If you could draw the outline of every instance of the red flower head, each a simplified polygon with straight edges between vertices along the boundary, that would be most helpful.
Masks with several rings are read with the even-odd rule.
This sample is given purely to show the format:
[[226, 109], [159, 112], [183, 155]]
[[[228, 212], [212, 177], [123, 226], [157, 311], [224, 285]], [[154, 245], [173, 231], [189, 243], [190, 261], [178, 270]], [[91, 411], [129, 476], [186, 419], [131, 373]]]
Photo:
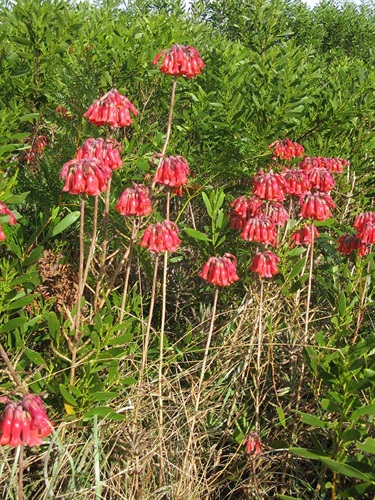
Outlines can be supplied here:
[[308, 171], [314, 168], [326, 168], [326, 159], [322, 157], [315, 157], [305, 156], [299, 164], [299, 167], [301, 170]]
[[344, 169], [344, 167], [348, 167], [350, 165], [349, 161], [346, 160], [341, 158], [337, 158], [331, 157], [333, 158], [326, 158], [326, 167], [330, 172], [335, 173], [343, 173]]
[[254, 178], [254, 195], [264, 200], [275, 201], [279, 201], [281, 202], [285, 200], [284, 191], [285, 193], [285, 180], [280, 174], [271, 172], [267, 173], [260, 171]]
[[82, 160], [74, 159], [64, 164], [60, 172], [60, 177], [65, 180], [65, 184], [63, 188], [63, 192], [68, 192], [72, 194], [86, 194], [92, 196], [96, 196], [108, 189], [107, 183], [112, 174], [111, 169], [105, 166], [102, 162], [95, 158], [83, 159]]
[[117, 211], [122, 215], [127, 216], [131, 215], [136, 216], [144, 216], [149, 214], [152, 212], [151, 201], [149, 197], [149, 189], [143, 184], [139, 185], [133, 182], [133, 188], [128, 188], [124, 191], [120, 197], [115, 209]]
[[88, 138], [85, 142], [77, 151], [76, 160], [95, 158], [99, 160], [107, 167], [113, 171], [118, 169], [124, 164], [120, 156], [122, 149], [121, 145], [114, 139], [92, 138]]
[[8, 215], [9, 217], [9, 223], [10, 225], [14, 225], [17, 224], [17, 221], [13, 213], [8, 208], [5, 203], [0, 201], [0, 215]]
[[370, 245], [375, 243], [375, 221], [368, 221], [363, 223], [359, 230], [357, 235], [361, 242]]
[[270, 278], [279, 273], [277, 266], [277, 264], [281, 259], [271, 251], [265, 251], [263, 252], [257, 252], [254, 257], [250, 266], [250, 270], [254, 272], [259, 274], [260, 277], [265, 278], [263, 277]]
[[165, 252], [175, 252], [179, 248], [181, 241], [177, 234], [178, 230], [177, 225], [168, 220], [164, 220], [162, 223], [158, 222], [149, 226], [146, 230], [141, 240], [140, 245], [150, 251], [158, 253]]
[[171, 49], [166, 49], [157, 54], [152, 62], [155, 66], [160, 58], [164, 58], [161, 66], [160, 71], [168, 75], [171, 75], [176, 77], [181, 76], [185, 76], [188, 78], [193, 78], [201, 73], [201, 71], [205, 66], [197, 50], [191, 46], [173, 45]]
[[354, 227], [357, 231], [361, 231], [362, 228], [364, 224], [370, 222], [375, 223], [375, 212], [363, 212], [359, 214], [358, 214], [353, 225]]
[[257, 198], [249, 196], [249, 197], [242, 196], [235, 199], [231, 204], [231, 208], [229, 213], [230, 219], [230, 228], [237, 229], [242, 231], [248, 218], [254, 217], [258, 213], [258, 209], [263, 205], [263, 201]]
[[313, 168], [307, 171], [307, 175], [309, 179], [312, 190], [313, 189], [324, 192], [330, 192], [333, 188], [335, 186], [335, 182], [331, 174], [328, 169], [324, 168], [313, 167]]
[[[267, 214], [274, 223], [279, 226], [285, 226], [285, 225], [289, 218], [289, 215], [282, 203], [278, 202], [274, 202], [269, 204], [269, 206], [264, 210], [266, 210], [265, 214]], [[265, 208], [265, 203], [259, 210], [260, 212], [264, 206]]]
[[334, 209], [335, 204], [331, 197], [327, 193], [323, 193], [318, 191], [313, 193], [309, 192], [304, 196], [301, 196], [299, 203], [301, 206], [301, 210], [300, 215], [304, 218], [309, 218], [322, 221], [332, 216], [330, 209]]
[[48, 417], [42, 400], [36, 395], [28, 394], [24, 396], [23, 402], [15, 403], [9, 400], [1, 417], [0, 424], [0, 445], [8, 445], [13, 446], [24, 445], [33, 446], [42, 444], [42, 438], [51, 434], [53, 425]]
[[343, 255], [349, 255], [356, 250], [360, 248], [363, 244], [359, 238], [353, 235], [349, 234], [343, 234], [338, 240], [338, 252], [342, 254]]
[[277, 246], [277, 233], [275, 223], [270, 217], [265, 215], [254, 217], [247, 220], [244, 226], [243, 230], [240, 237], [247, 241], [254, 241], [268, 245]]
[[0, 226], [0, 241], [4, 241], [6, 238], [6, 236], [2, 228], [1, 223]]
[[309, 224], [294, 232], [291, 237], [292, 242], [296, 245], [307, 245], [311, 244], [312, 240], [312, 229], [314, 233], [314, 239], [318, 238], [320, 235], [317, 229], [314, 225]]
[[261, 441], [257, 433], [255, 432], [250, 432], [247, 438], [246, 445], [246, 453], [250, 455], [259, 455], [262, 453], [261, 446]]
[[107, 125], [111, 127], [124, 127], [132, 124], [131, 112], [134, 116], [138, 115], [138, 111], [126, 96], [120, 95], [117, 89], [112, 89], [93, 103], [84, 114], [85, 118], [96, 126], [100, 126]]
[[190, 175], [190, 169], [186, 159], [181, 156], [176, 156], [163, 157], [160, 153], [153, 156], [151, 164], [155, 166], [155, 159], [159, 159], [159, 163], [155, 175], [154, 182], [160, 184], [175, 188], [185, 185], [188, 181], [188, 175]]
[[286, 138], [285, 140], [279, 140], [272, 143], [269, 147], [269, 149], [273, 149], [273, 159], [279, 158], [285, 160], [290, 160], [294, 158], [297, 158], [302, 156], [304, 152], [304, 148], [300, 144], [296, 142], [292, 142], [290, 139]]
[[204, 266], [199, 276], [207, 281], [211, 284], [221, 286], [227, 286], [240, 279], [236, 273], [236, 269], [237, 261], [234, 255], [226, 253], [221, 257], [210, 257]]
[[282, 172], [285, 182], [285, 192], [289, 194], [294, 195], [300, 196], [306, 193], [310, 188], [310, 182], [304, 170], [292, 170], [286, 169]]

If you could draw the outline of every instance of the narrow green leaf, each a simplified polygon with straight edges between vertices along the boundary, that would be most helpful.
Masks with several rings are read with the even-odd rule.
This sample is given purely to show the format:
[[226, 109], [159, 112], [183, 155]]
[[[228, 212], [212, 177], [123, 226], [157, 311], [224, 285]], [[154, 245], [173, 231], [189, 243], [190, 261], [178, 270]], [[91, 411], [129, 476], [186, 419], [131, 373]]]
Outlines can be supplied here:
[[10, 303], [8, 307], [9, 312], [11, 310], [20, 309], [25, 306], [31, 304], [38, 295], [39, 294], [32, 294], [34, 295], [29, 295], [21, 298]]
[[331, 427], [331, 423], [323, 421], [317, 417], [316, 416], [305, 413], [299, 412], [299, 413], [301, 417], [301, 421], [306, 424], [316, 427], [327, 428]]
[[72, 406], [77, 406], [77, 402], [67, 389], [63, 384], [59, 384], [59, 389], [61, 394], [66, 402], [70, 404]]
[[53, 237], [59, 234], [65, 230], [70, 226], [80, 217], [80, 211], [76, 211], [69, 214], [52, 229], [51, 233], [51, 237]]
[[295, 278], [298, 274], [299, 275], [302, 270], [304, 266], [306, 261], [306, 257], [302, 257], [293, 267], [289, 275], [289, 279], [291, 280]]
[[25, 354], [27, 358], [38, 366], [42, 366], [46, 363], [45, 362], [41, 355], [37, 352], [27, 348], [24, 351]]
[[371, 404], [369, 405], [365, 405], [355, 410], [351, 415], [349, 419], [351, 421], [357, 420], [360, 417], [364, 415], [375, 415], [375, 404]]
[[191, 228], [184, 228], [185, 232], [191, 237], [196, 240], [205, 241], [207, 242], [211, 241], [209, 237], [203, 233], [200, 232]]
[[371, 477], [357, 469], [347, 464], [335, 461], [329, 458], [325, 457], [320, 457], [320, 460], [324, 463], [333, 471], [346, 476], [358, 479], [365, 481], [371, 480]]
[[366, 438], [366, 439], [363, 443], [357, 442], [356, 444], [358, 449], [366, 453], [368, 453], [375, 454], [375, 439], [373, 438]]
[[213, 213], [213, 208], [209, 199], [205, 192], [202, 192], [202, 198], [206, 207], [208, 215], [211, 217], [212, 217]]
[[0, 333], [3, 333], [12, 331], [22, 326], [23, 325], [27, 322], [27, 318], [22, 316], [22, 317], [15, 318], [10, 320], [4, 324], [0, 326]]
[[323, 453], [316, 451], [308, 449], [296, 447], [292, 447], [288, 450], [292, 453], [298, 456], [315, 460], [319, 460], [323, 458], [327, 457], [327, 455]]
[[115, 338], [113, 338], [107, 341], [106, 344], [107, 345], [113, 346], [126, 344], [132, 342], [133, 340], [133, 334], [131, 333], [127, 333], [125, 334]]

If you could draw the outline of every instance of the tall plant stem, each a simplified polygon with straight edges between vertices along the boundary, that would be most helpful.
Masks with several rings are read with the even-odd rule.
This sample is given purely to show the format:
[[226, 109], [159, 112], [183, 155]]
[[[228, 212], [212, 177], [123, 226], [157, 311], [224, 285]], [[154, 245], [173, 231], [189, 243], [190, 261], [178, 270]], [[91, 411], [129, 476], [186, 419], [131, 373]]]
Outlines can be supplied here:
[[108, 231], [109, 213], [110, 193], [111, 187], [111, 183], [112, 179], [110, 178], [108, 182], [108, 189], [106, 193], [105, 204], [103, 216], [103, 234], [102, 251], [100, 263], [99, 274], [95, 292], [95, 297], [99, 297], [102, 283], [105, 272], [107, 254], [108, 242]]
[[183, 468], [185, 472], [188, 461], [192, 459], [189, 455], [193, 442], [194, 438], [194, 432], [197, 419], [200, 402], [201, 399], [202, 389], [207, 364], [209, 351], [211, 343], [213, 332], [216, 314], [218, 298], [219, 291], [219, 287], [216, 287], [213, 304], [212, 313], [209, 331], [206, 343], [204, 356], [201, 371], [198, 387], [194, 410], [194, 414], [192, 420], [187, 448], [186, 449], [184, 463]]
[[171, 132], [173, 116], [173, 110], [174, 106], [176, 89], [177, 83], [177, 77], [175, 77], [173, 82], [171, 96], [169, 111], [167, 129], [166, 135], [164, 143], [161, 153], [163, 157], [165, 155], [170, 136]]
[[[304, 334], [302, 340], [302, 348], [305, 348], [308, 342], [309, 336], [310, 309], [311, 298], [312, 280], [313, 271], [314, 255], [314, 250], [315, 236], [314, 231], [313, 222], [311, 222], [311, 233], [310, 256], [308, 284], [307, 298], [305, 318], [305, 325]], [[301, 370], [299, 382], [297, 391], [296, 404], [296, 411], [298, 411], [300, 402], [303, 382], [305, 371], [306, 366], [304, 361], [302, 360]]]
[[133, 219], [131, 236], [130, 238], [128, 256], [124, 286], [121, 306], [119, 322], [122, 323], [124, 315], [125, 308], [127, 296], [128, 287], [131, 268], [132, 255], [133, 251], [134, 244], [138, 230], [137, 227], [137, 223], [136, 219]]
[[264, 285], [263, 280], [264, 279], [260, 278], [260, 295], [259, 310], [258, 329], [257, 348], [256, 369], [256, 373], [255, 377], [256, 381], [255, 392], [255, 431], [259, 434], [260, 428], [260, 392], [261, 368], [262, 340], [263, 326], [263, 312], [264, 290]]
[[82, 292], [83, 292], [86, 284], [88, 275], [93, 257], [95, 249], [96, 242], [97, 236], [97, 231], [98, 209], [98, 196], [96, 196], [94, 202], [93, 225], [92, 237], [85, 268], [83, 278], [82, 288]]
[[78, 286], [77, 295], [77, 299], [76, 312], [74, 332], [74, 343], [72, 347], [71, 372], [70, 373], [70, 384], [74, 385], [75, 372], [76, 368], [76, 361], [78, 346], [80, 335], [81, 309], [81, 302], [83, 294], [83, 287], [84, 265], [84, 226], [85, 204], [85, 197], [84, 193], [81, 197], [80, 216], [79, 249], [80, 247], [79, 266]]
[[20, 450], [19, 451], [19, 465], [18, 474], [17, 495], [17, 500], [23, 500], [23, 471], [24, 465], [23, 461], [24, 449], [24, 445], [22, 444], [20, 445], [19, 446]]
[[[366, 276], [365, 281], [360, 300], [360, 304], [359, 308], [358, 313], [356, 328], [352, 341], [353, 344], [355, 344], [357, 339], [360, 328], [362, 323], [366, 308], [366, 300], [367, 292], [370, 280], [370, 262], [368, 262], [366, 270]], [[371, 244], [370, 252], [372, 252], [372, 246]]]
[[27, 389], [21, 380], [11, 362], [6, 352], [1, 344], [0, 345], [0, 355], [4, 362], [15, 385], [22, 394], [26, 394], [28, 392]]

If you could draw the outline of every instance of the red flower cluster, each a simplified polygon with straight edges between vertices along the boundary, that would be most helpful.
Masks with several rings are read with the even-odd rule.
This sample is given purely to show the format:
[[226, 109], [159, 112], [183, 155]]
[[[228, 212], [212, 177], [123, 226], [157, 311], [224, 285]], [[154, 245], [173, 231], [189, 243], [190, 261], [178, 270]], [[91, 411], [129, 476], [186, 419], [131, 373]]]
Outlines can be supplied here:
[[149, 189], [145, 185], [133, 183], [133, 188], [127, 188], [121, 195], [115, 209], [117, 211], [124, 216], [144, 216], [149, 214], [152, 212], [151, 201], [149, 197]]
[[375, 212], [364, 212], [359, 214], [356, 218], [354, 223], [354, 227], [357, 231], [357, 236], [361, 241], [362, 243], [369, 244], [375, 244]]
[[60, 177], [65, 180], [65, 184], [62, 190], [71, 194], [86, 194], [92, 196], [96, 196], [108, 189], [107, 183], [112, 174], [111, 169], [104, 165], [102, 162], [95, 158], [89, 159], [73, 159], [64, 164], [60, 172]]
[[313, 224], [309, 224], [294, 232], [291, 237], [292, 242], [296, 245], [307, 245], [311, 244], [312, 240], [312, 231], [314, 234], [314, 239], [318, 238], [320, 235], [317, 229]]
[[162, 72], [168, 75], [177, 76], [185, 76], [188, 78], [193, 78], [201, 73], [201, 71], [205, 66], [197, 50], [191, 46], [173, 45], [171, 49], [166, 49], [158, 53], [152, 62], [155, 66], [157, 64], [160, 58], [164, 57], [160, 70]]
[[279, 140], [272, 143], [269, 147], [269, 149], [273, 149], [273, 159], [279, 158], [285, 160], [290, 160], [294, 158], [299, 158], [304, 154], [304, 150], [303, 146], [296, 142], [292, 142], [290, 139], [286, 138], [285, 140]]
[[275, 203], [270, 203], [267, 209], [267, 214], [274, 223], [279, 226], [285, 226], [285, 225], [289, 218], [289, 215], [283, 204], [279, 202], [273, 202]]
[[320, 157], [311, 157], [307, 156], [302, 159], [299, 165], [301, 169], [306, 171], [310, 170], [314, 168], [323, 168], [328, 170], [333, 173], [342, 173], [345, 166], [349, 166], [350, 163], [345, 159], [330, 157], [332, 158]]
[[222, 257], [210, 257], [204, 266], [199, 276], [211, 284], [221, 286], [227, 286], [240, 279], [237, 274], [236, 269], [237, 261], [234, 255], [229, 253], [225, 253]]
[[301, 210], [300, 215], [304, 218], [309, 218], [321, 221], [325, 220], [332, 216], [330, 209], [335, 208], [335, 204], [331, 197], [326, 193], [320, 192], [318, 191], [313, 193], [309, 192], [305, 195], [301, 197], [299, 201], [299, 205], [301, 205]]
[[259, 455], [262, 453], [261, 446], [261, 441], [257, 433], [255, 432], [250, 432], [247, 438], [246, 444], [246, 448], [245, 450], [247, 454], [252, 455]]
[[8, 397], [2, 398], [7, 404], [1, 417], [0, 426], [0, 445], [8, 445], [13, 446], [24, 445], [33, 446], [42, 444], [42, 439], [52, 433], [52, 424], [48, 417], [42, 400], [37, 395], [27, 394], [24, 397], [22, 402], [18, 403], [11, 402]]
[[151, 224], [146, 230], [141, 240], [140, 245], [150, 251], [158, 253], [165, 252], [175, 252], [179, 248], [181, 241], [177, 234], [178, 230], [176, 224], [168, 220], [164, 220], [162, 223], [158, 222], [155, 224]]
[[281, 202], [285, 200], [284, 192], [285, 188], [285, 181], [281, 174], [270, 172], [264, 174], [261, 170], [254, 178], [254, 195], [264, 200], [275, 201]]
[[111, 127], [124, 127], [132, 124], [131, 111], [134, 116], [138, 115], [138, 111], [130, 101], [128, 98], [120, 94], [117, 89], [112, 89], [93, 103], [84, 114], [85, 118], [96, 126], [100, 126], [107, 125]]
[[358, 257], [362, 257], [368, 253], [369, 247], [364, 243], [357, 237], [353, 235], [349, 234], [344, 234], [339, 238], [338, 243], [339, 243], [338, 248], [339, 253], [343, 255], [348, 256], [356, 250], [358, 250]]
[[275, 224], [272, 219], [268, 216], [264, 215], [253, 217], [247, 220], [244, 226], [243, 230], [241, 234], [241, 238], [247, 241], [254, 241], [268, 245], [277, 246], [277, 233]]
[[160, 154], [155, 154], [152, 159], [152, 166], [155, 166], [155, 160], [158, 159], [159, 161], [154, 180], [153, 182], [175, 188], [185, 185], [188, 181], [188, 175], [190, 175], [190, 169], [186, 159], [181, 156], [173, 156], [165, 157]]
[[325, 168], [320, 168], [314, 167], [307, 171], [308, 180], [309, 178], [311, 188], [315, 190], [329, 193], [335, 186], [335, 182], [329, 170]]
[[271, 251], [265, 251], [263, 252], [257, 252], [254, 257], [250, 266], [250, 270], [254, 272], [259, 274], [260, 277], [265, 278], [263, 277], [270, 278], [279, 273], [277, 266], [277, 264], [281, 259]]
[[[0, 201], [0, 216], [9, 216], [9, 221], [8, 221], [10, 225], [14, 225], [18, 223], [14, 215], [4, 202]], [[6, 236], [2, 228], [1, 223], [0, 226], [0, 241], [4, 241], [6, 238]]]
[[300, 196], [306, 193], [310, 188], [310, 182], [308, 177], [304, 171], [298, 169], [294, 170], [286, 169], [282, 172], [285, 182], [285, 192], [292, 195]]
[[92, 138], [88, 138], [85, 142], [77, 151], [76, 160], [96, 158], [112, 171], [116, 170], [122, 166], [123, 162], [120, 156], [122, 149], [121, 145], [114, 139]]
[[32, 139], [27, 142], [31, 143], [31, 147], [30, 148], [27, 152], [25, 156], [25, 159], [27, 163], [29, 163], [33, 161], [36, 155], [41, 155], [44, 151], [47, 145], [47, 140], [45, 136], [41, 135], [40, 136], [36, 136], [31, 138]]
[[248, 219], [258, 214], [259, 208], [263, 205], [263, 201], [257, 198], [250, 196], [242, 196], [237, 198], [231, 203], [231, 207], [229, 215], [230, 217], [230, 228], [237, 229], [242, 231], [244, 227], [247, 220]]

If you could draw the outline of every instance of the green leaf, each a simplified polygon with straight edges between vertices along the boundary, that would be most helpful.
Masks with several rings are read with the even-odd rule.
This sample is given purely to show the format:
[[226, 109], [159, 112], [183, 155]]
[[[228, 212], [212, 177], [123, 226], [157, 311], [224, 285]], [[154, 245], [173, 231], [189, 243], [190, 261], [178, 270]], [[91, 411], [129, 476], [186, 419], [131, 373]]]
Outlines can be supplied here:
[[117, 398], [119, 395], [120, 394], [116, 392], [112, 392], [106, 391], [108, 392], [102, 392], [98, 393], [90, 394], [89, 399], [92, 401], [97, 402], [102, 401], [106, 401]]
[[211, 217], [212, 217], [213, 213], [213, 208], [209, 199], [205, 192], [202, 192], [202, 197], [207, 210], [208, 215]]
[[341, 317], [344, 316], [346, 309], [346, 298], [344, 293], [342, 292], [339, 293], [338, 302], [338, 310], [339, 314]]
[[126, 344], [132, 342], [133, 340], [133, 334], [131, 333], [127, 333], [125, 334], [115, 338], [113, 338], [107, 341], [106, 344], [107, 345], [113, 346]]
[[49, 331], [52, 337], [55, 338], [57, 333], [59, 333], [60, 329], [60, 323], [55, 312], [52, 311], [48, 313], [47, 319]]
[[283, 427], [286, 428], [286, 423], [285, 414], [282, 408], [280, 407], [276, 407], [276, 409], [278, 416], [280, 422]]
[[85, 413], [82, 417], [82, 419], [86, 420], [90, 419], [95, 415], [112, 420], [116, 421], [120, 421], [124, 420], [127, 416], [116, 413], [113, 409], [106, 407], [98, 407], [91, 409]]
[[209, 237], [203, 233], [200, 232], [191, 228], [184, 228], [185, 232], [191, 237], [196, 240], [204, 241], [209, 242], [211, 241]]
[[39, 113], [29, 113], [19, 118], [19, 121], [22, 122], [26, 121], [30, 122], [39, 117]]
[[136, 379], [132, 377], [128, 377], [124, 379], [123, 378], [122, 383], [126, 386], [130, 386], [135, 384], [136, 383]]
[[371, 480], [371, 477], [357, 469], [347, 464], [340, 462], [335, 461], [329, 458], [324, 457], [320, 457], [320, 460], [325, 464], [333, 471], [346, 476], [358, 479], [365, 481]]
[[39, 294], [32, 294], [34, 295], [29, 295], [21, 298], [10, 303], [7, 309], [8, 311], [18, 309], [20, 309], [27, 305], [31, 304], [38, 295]]
[[292, 453], [298, 456], [315, 460], [319, 460], [323, 458], [327, 457], [327, 454], [320, 452], [308, 449], [296, 447], [290, 447], [289, 450]]
[[372, 405], [365, 405], [355, 410], [351, 415], [349, 419], [351, 421], [357, 420], [360, 417], [364, 415], [375, 415], [375, 404], [370, 404]]
[[23, 316], [21, 317], [15, 318], [10, 320], [4, 324], [0, 326], [0, 333], [3, 333], [12, 331], [20, 327], [26, 323], [27, 322], [27, 318]]
[[289, 279], [291, 280], [295, 278], [298, 274], [299, 275], [305, 265], [306, 259], [306, 257], [302, 257], [293, 267], [289, 275]]
[[59, 389], [61, 394], [66, 402], [70, 404], [72, 406], [77, 406], [77, 402], [67, 389], [63, 384], [59, 384]]
[[299, 412], [299, 413], [301, 417], [301, 421], [306, 424], [316, 427], [327, 428], [331, 427], [331, 423], [323, 421], [317, 417], [316, 416], [305, 413]]
[[45, 362], [41, 355], [37, 352], [27, 348], [24, 351], [25, 354], [27, 358], [38, 366], [42, 366], [45, 365]]
[[373, 438], [366, 438], [366, 439], [363, 443], [357, 442], [356, 445], [358, 449], [366, 453], [368, 453], [375, 454], [375, 439]]
[[80, 211], [76, 211], [69, 214], [53, 228], [51, 232], [50, 237], [54, 237], [62, 232], [70, 226], [80, 217]]
[[23, 262], [24, 267], [25, 266], [29, 266], [36, 262], [38, 260], [39, 260], [43, 253], [44, 249], [44, 247], [43, 246], [39, 246], [35, 248], [34, 248], [31, 253], [27, 256]]
[[281, 500], [302, 500], [298, 497], [293, 497], [286, 495], [278, 494], [278, 498]]

